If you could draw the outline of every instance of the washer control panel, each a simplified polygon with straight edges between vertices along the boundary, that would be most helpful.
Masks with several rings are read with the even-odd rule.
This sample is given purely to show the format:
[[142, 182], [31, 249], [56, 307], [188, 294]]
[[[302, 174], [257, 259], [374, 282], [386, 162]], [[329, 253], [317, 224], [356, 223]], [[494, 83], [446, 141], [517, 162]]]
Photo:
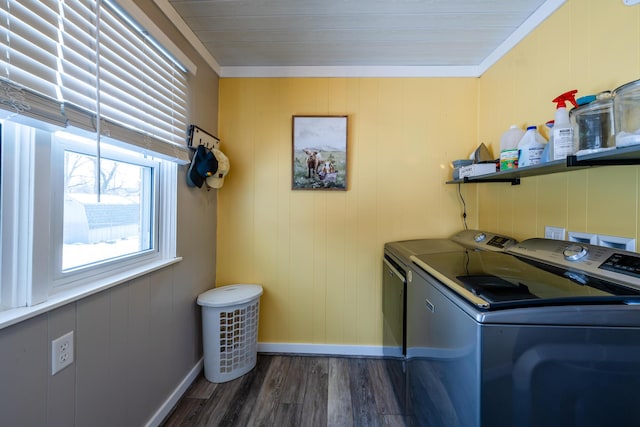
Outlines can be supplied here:
[[513, 238], [494, 233], [475, 230], [465, 230], [458, 233], [450, 239], [468, 248], [498, 251], [503, 251], [515, 244], [516, 242]]
[[623, 284], [632, 286], [640, 289], [640, 254], [602, 246], [547, 239], [535, 238], [520, 242], [507, 249], [507, 252], [560, 267], [579, 274], [585, 274]]
[[609, 257], [599, 268], [610, 271], [628, 275], [638, 278], [640, 278], [640, 257], [628, 255], [621, 253], [615, 253]]

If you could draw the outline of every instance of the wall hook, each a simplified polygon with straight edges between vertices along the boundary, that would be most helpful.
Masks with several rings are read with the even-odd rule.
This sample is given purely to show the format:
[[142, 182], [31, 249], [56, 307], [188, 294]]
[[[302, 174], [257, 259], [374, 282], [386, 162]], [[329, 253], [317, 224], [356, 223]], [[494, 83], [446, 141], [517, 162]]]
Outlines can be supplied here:
[[192, 124], [193, 125], [189, 125], [187, 133], [187, 141], [188, 147], [194, 150], [197, 149], [198, 146], [203, 145], [210, 150], [218, 147], [220, 143], [220, 139], [216, 136], [205, 131], [197, 126]]

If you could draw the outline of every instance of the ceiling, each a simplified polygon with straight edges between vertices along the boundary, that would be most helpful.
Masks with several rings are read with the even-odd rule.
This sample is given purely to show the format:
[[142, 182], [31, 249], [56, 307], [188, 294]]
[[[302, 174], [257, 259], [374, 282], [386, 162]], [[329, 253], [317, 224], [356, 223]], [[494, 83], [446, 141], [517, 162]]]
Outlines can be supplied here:
[[559, 7], [566, 0], [154, 0], [221, 76], [310, 76], [427, 75], [478, 76]]

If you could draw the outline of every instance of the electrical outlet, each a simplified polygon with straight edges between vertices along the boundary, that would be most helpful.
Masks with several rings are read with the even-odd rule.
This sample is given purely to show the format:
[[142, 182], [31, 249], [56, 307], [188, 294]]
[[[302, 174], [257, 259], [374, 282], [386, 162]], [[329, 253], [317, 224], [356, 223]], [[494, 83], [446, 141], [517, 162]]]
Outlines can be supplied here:
[[568, 240], [574, 242], [584, 243], [596, 245], [598, 236], [596, 234], [579, 232], [575, 232], [569, 231], [568, 236], [569, 236]]
[[52, 375], [54, 375], [61, 370], [73, 363], [74, 359], [74, 335], [72, 331], [56, 339], [52, 340], [51, 344], [52, 364]]
[[622, 237], [613, 236], [597, 235], [597, 243], [598, 245], [630, 251], [635, 251], [635, 239]]
[[564, 240], [565, 238], [565, 228], [558, 227], [546, 226], [545, 229], [545, 238], [559, 240]]

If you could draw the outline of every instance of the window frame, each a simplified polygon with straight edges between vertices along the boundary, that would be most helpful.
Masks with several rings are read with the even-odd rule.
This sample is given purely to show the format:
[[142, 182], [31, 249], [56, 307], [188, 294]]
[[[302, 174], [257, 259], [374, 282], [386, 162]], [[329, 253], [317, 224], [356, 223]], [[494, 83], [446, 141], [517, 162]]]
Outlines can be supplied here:
[[[62, 265], [63, 255], [64, 195], [52, 201], [52, 234], [56, 242], [52, 245], [51, 270], [53, 274], [53, 288], [70, 285], [79, 280], [109, 272], [115, 269], [127, 268], [131, 266], [140, 265], [153, 261], [162, 256], [158, 243], [160, 239], [159, 218], [163, 213], [159, 211], [159, 176], [161, 172], [161, 162], [147, 157], [112, 149], [102, 145], [100, 151], [100, 160], [108, 159], [150, 168], [151, 202], [146, 208], [152, 219], [150, 227], [151, 235], [151, 247], [141, 251], [64, 270]], [[81, 154], [98, 157], [95, 143], [74, 141], [64, 136], [62, 132], [58, 132], [53, 136], [52, 147], [52, 157], [54, 164], [63, 165], [65, 151], [73, 151]], [[64, 194], [64, 167], [54, 170], [51, 182], [51, 192]]]
[[[32, 184], [30, 179], [18, 180], [18, 170], [31, 169], [33, 147], [30, 141], [35, 134], [35, 128], [28, 128], [31, 138], [27, 139], [16, 128], [0, 123], [0, 130], [0, 190], [0, 206], [2, 213], [0, 220], [0, 241], [2, 245], [0, 264], [1, 283], [0, 290], [0, 311], [23, 306], [29, 305], [31, 276], [30, 266], [31, 262], [32, 240], [30, 236], [32, 232], [30, 208], [32, 197]], [[5, 138], [8, 134], [14, 142], [19, 137], [25, 138], [16, 143], [7, 144]]]
[[[36, 306], [51, 301], [74, 299], [120, 283], [127, 278], [136, 277], [180, 260], [176, 255], [177, 187], [177, 163], [134, 153], [140, 151], [133, 147], [131, 156], [118, 150], [104, 150], [102, 156], [135, 163], [152, 168], [153, 195], [149, 209], [153, 212], [152, 245], [150, 249], [63, 272], [62, 267], [64, 189], [64, 150], [68, 148], [93, 154], [90, 145], [65, 141], [51, 129], [40, 129], [6, 120], [2, 124], [2, 142], [1, 147], [2, 175], [0, 179], [3, 213], [0, 226], [3, 247], [0, 270], [3, 284], [0, 297], [0, 327], [2, 327], [2, 313], [14, 308]], [[41, 185], [48, 179], [49, 185]]]

